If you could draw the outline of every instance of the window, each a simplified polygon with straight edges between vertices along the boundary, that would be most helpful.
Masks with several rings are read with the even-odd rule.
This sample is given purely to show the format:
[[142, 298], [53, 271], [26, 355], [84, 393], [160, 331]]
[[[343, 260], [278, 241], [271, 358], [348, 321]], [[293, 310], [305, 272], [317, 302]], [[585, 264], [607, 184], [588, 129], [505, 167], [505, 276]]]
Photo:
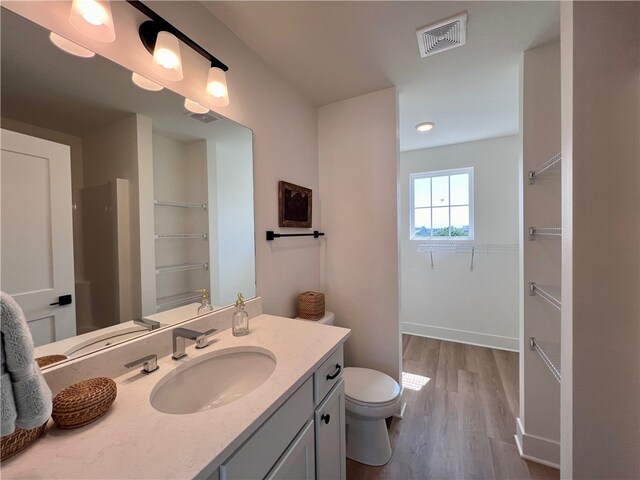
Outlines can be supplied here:
[[426, 239], [441, 239], [458, 240], [473, 239], [473, 168], [462, 168], [453, 170], [418, 173], [410, 175], [411, 227], [411, 239], [417, 240]]

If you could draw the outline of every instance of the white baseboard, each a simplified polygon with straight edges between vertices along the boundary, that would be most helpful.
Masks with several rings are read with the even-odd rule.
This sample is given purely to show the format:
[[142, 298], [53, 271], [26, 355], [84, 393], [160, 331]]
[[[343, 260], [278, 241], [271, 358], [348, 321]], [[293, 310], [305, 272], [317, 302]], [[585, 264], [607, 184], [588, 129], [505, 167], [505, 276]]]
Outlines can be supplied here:
[[516, 423], [517, 432], [515, 438], [518, 450], [521, 458], [552, 467], [560, 470], [560, 443], [556, 441], [532, 435], [526, 434], [520, 418], [518, 416]]
[[400, 394], [401, 399], [399, 411], [392, 416], [396, 418], [402, 420], [407, 404], [404, 398], [404, 388], [402, 385], [401, 389]]
[[519, 339], [487, 334], [434, 326], [406, 322], [402, 322], [402, 332], [409, 334], [434, 338], [444, 340], [481, 346], [498, 349], [519, 352]]

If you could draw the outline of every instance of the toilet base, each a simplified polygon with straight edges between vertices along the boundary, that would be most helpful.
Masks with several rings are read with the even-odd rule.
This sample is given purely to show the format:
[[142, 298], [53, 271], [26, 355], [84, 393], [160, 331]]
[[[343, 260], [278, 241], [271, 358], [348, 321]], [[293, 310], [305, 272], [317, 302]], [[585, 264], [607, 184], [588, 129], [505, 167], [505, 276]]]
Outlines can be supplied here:
[[391, 459], [392, 453], [388, 432], [385, 419], [365, 418], [351, 414], [346, 411], [346, 456], [350, 459], [367, 465], [376, 466], [381, 466], [386, 464]]

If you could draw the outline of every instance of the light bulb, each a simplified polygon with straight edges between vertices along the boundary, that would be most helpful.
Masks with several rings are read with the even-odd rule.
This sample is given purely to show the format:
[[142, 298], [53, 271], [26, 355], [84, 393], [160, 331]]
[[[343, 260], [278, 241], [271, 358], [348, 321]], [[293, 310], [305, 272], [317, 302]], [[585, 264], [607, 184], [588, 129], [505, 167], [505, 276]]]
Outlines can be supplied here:
[[115, 40], [115, 31], [109, 2], [106, 0], [73, 0], [70, 15], [70, 21], [77, 30], [92, 39], [107, 43]]
[[217, 67], [212, 67], [209, 69], [206, 88], [206, 93], [209, 101], [218, 106], [225, 106], [229, 104], [229, 98], [225, 72], [221, 69]]
[[77, 0], [79, 10], [83, 19], [89, 23], [95, 26], [103, 25], [107, 20], [107, 13], [104, 7], [103, 8], [100, 4], [93, 0]]
[[153, 54], [154, 70], [163, 77], [169, 80], [178, 81], [182, 80], [183, 76], [179, 42], [175, 36], [168, 32], [164, 31], [160, 31], [157, 36]]
[[163, 89], [163, 86], [145, 77], [134, 72], [132, 74], [132, 82], [139, 87], [146, 90], [151, 91], [159, 91]]
[[185, 98], [185, 100], [184, 105], [186, 109], [194, 113], [201, 114], [208, 113], [209, 109], [203, 106], [198, 103], [187, 98]]
[[68, 53], [79, 57], [86, 58], [90, 58], [96, 55], [94, 52], [79, 45], [53, 32], [51, 32], [49, 36], [50, 40], [55, 46]]

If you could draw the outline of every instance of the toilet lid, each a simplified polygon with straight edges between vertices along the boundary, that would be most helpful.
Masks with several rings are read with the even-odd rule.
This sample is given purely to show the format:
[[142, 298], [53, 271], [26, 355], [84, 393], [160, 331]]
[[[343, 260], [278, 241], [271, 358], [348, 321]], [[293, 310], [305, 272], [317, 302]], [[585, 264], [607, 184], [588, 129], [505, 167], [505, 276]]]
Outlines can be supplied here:
[[399, 394], [400, 388], [397, 382], [389, 376], [381, 372], [375, 370], [363, 368], [347, 367], [343, 371], [345, 390], [345, 395], [357, 402], [361, 402], [371, 404], [377, 404], [388, 403], [394, 400]]

